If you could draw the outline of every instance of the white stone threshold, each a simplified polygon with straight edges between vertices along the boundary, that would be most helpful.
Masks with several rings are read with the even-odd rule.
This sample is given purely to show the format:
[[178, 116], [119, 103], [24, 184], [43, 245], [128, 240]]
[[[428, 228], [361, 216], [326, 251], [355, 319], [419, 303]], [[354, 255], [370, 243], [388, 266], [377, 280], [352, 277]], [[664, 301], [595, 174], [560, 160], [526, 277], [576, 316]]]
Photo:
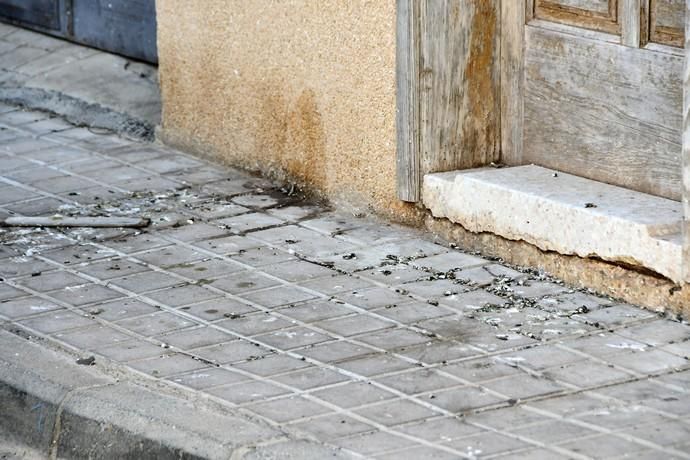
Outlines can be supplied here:
[[512, 240], [523, 240], [545, 250], [584, 257], [597, 257], [608, 261], [625, 263], [650, 269], [676, 282], [682, 281], [682, 203], [575, 176], [532, 165], [507, 168], [486, 168], [425, 175], [423, 183], [423, 202], [435, 217], [448, 219], [473, 232], [490, 232]]

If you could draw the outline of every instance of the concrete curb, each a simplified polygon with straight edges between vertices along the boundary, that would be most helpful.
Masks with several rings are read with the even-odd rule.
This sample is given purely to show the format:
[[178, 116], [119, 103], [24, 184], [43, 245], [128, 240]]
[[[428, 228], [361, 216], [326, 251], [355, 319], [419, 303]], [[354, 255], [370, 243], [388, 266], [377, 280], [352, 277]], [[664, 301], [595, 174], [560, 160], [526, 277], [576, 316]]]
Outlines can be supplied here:
[[52, 458], [89, 459], [258, 459], [353, 458], [345, 452], [309, 441], [293, 439], [276, 429], [238, 414], [219, 411], [203, 401], [183, 398], [164, 388], [150, 388], [134, 381], [119, 380], [95, 366], [78, 365], [65, 355], [0, 329], [0, 431]]
[[150, 122], [138, 119], [127, 114], [116, 111], [95, 103], [90, 103], [74, 97], [56, 91], [27, 87], [14, 87], [0, 86], [0, 102], [20, 106], [24, 108], [43, 111], [60, 116], [74, 125], [107, 130], [120, 134], [145, 141], [153, 141], [155, 137], [155, 126]]

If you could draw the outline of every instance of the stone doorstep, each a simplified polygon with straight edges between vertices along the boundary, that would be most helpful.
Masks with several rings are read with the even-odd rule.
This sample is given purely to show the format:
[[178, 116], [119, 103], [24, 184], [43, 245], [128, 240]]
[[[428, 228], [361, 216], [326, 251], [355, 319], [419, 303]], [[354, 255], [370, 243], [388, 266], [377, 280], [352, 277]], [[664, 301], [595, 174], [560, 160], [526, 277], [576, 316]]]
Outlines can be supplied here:
[[678, 283], [682, 282], [682, 203], [532, 165], [506, 168], [486, 168], [430, 174], [424, 177], [422, 194], [424, 204], [435, 217], [448, 219], [472, 232], [490, 232], [511, 240], [523, 240], [545, 250], [583, 257], [595, 256], [608, 261], [624, 263], [648, 268]]

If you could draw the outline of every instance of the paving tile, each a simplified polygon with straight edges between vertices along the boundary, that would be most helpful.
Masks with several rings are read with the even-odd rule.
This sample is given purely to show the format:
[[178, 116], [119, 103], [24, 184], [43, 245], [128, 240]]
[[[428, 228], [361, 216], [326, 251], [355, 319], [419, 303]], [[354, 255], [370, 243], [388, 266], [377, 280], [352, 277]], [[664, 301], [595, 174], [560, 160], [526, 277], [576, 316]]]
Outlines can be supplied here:
[[419, 280], [425, 280], [429, 278], [429, 273], [416, 269], [404, 264], [398, 264], [396, 265], [386, 265], [384, 266], [357, 272], [358, 275], [370, 280], [391, 286], [395, 286], [418, 281]]
[[403, 349], [395, 350], [397, 354], [410, 357], [410, 358], [428, 365], [441, 364], [446, 364], [447, 362], [463, 358], [476, 357], [485, 355], [483, 350], [462, 343], [445, 341], [432, 340], [428, 342], [420, 345], [406, 347]]
[[533, 447], [522, 441], [500, 434], [492, 432], [486, 432], [452, 441], [446, 445], [456, 449], [468, 455], [482, 458], [487, 456]]
[[273, 308], [285, 305], [297, 303], [314, 299], [316, 296], [294, 286], [281, 286], [264, 290], [240, 294], [244, 299], [267, 308]]
[[506, 305], [506, 299], [480, 289], [467, 292], [452, 293], [436, 299], [443, 305], [449, 307], [456, 311], [466, 313], [471, 313], [475, 311], [489, 307], [501, 307]]
[[596, 390], [597, 394], [603, 395], [615, 398], [625, 403], [633, 403], [664, 411], [670, 414], [685, 415], [690, 407], [690, 397], [686, 392], [680, 391], [667, 387], [659, 386], [649, 381], [642, 380], [627, 383], [620, 385], [606, 387]]
[[258, 313], [236, 318], [230, 318], [213, 323], [217, 326], [244, 336], [248, 336], [260, 334], [293, 326], [293, 323], [274, 316], [263, 313]]
[[555, 379], [583, 388], [590, 388], [622, 381], [632, 378], [632, 374], [615, 369], [607, 365], [587, 360], [589, 361], [581, 361], [544, 370], [543, 374], [550, 378]]
[[432, 256], [416, 259], [410, 262], [410, 265], [419, 269], [440, 273], [445, 273], [483, 265], [492, 263], [485, 259], [458, 251], [451, 251]]
[[297, 222], [319, 212], [321, 210], [317, 207], [301, 206], [287, 206], [285, 207], [276, 208], [268, 210], [269, 214], [282, 219], [288, 222]]
[[537, 341], [528, 337], [509, 331], [505, 331], [492, 326], [471, 320], [464, 316], [458, 315], [432, 319], [420, 322], [415, 325], [442, 338], [455, 340], [489, 352], [494, 352], [537, 343]]
[[220, 294], [196, 285], [188, 284], [146, 293], [146, 297], [171, 307], [177, 307], [212, 299], [220, 297]]
[[582, 439], [578, 439], [558, 446], [571, 451], [595, 459], [610, 458], [616, 456], [622, 456], [628, 454], [633, 454], [642, 449], [641, 445], [616, 437], [604, 435]]
[[271, 380], [303, 390], [308, 390], [343, 382], [349, 380], [347, 376], [329, 369], [318, 367], [308, 367], [294, 372], [273, 377]]
[[273, 347], [283, 350], [290, 350], [331, 340], [330, 337], [307, 328], [303, 327], [297, 327], [290, 329], [284, 329], [267, 333], [262, 335], [254, 336], [254, 339]]
[[532, 375], [522, 374], [490, 381], [482, 383], [482, 387], [498, 393], [507, 396], [511, 399], [522, 400], [530, 398], [547, 396], [567, 391], [567, 387], [558, 384], [552, 381], [542, 378], [538, 378]]
[[172, 375], [200, 369], [208, 367], [207, 363], [194, 359], [186, 355], [177, 353], [169, 353], [146, 359], [129, 362], [128, 366], [155, 377], [164, 377]]
[[51, 302], [38, 297], [29, 297], [17, 298], [0, 301], [0, 315], [13, 319], [34, 315], [50, 311], [63, 309], [64, 308], [52, 302]]
[[5, 186], [0, 188], [0, 205], [4, 205], [15, 202], [38, 198], [40, 195], [35, 192], [21, 188], [12, 186]]
[[69, 286], [59, 290], [48, 292], [47, 295], [62, 302], [70, 304], [79, 307], [88, 304], [98, 303], [111, 300], [122, 297], [120, 293], [97, 284], [91, 283], [75, 286]]
[[125, 362], [155, 357], [161, 355], [164, 350], [161, 347], [145, 341], [136, 339], [102, 346], [94, 349], [97, 354], [119, 362]]
[[484, 432], [485, 430], [476, 426], [467, 423], [458, 417], [447, 417], [444, 416], [403, 426], [396, 428], [401, 432], [430, 442], [439, 443], [446, 443], [452, 440]]
[[570, 313], [576, 311], [591, 310], [599, 309], [611, 304], [611, 300], [580, 292], [573, 292], [546, 297], [538, 302], [539, 307], [554, 312]]
[[[251, 210], [245, 207], [228, 202], [220, 201], [222, 202], [204, 202], [196, 203], [189, 208], [194, 214], [199, 216], [203, 219], [212, 220], [235, 216], [250, 212]], [[175, 175], [175, 178], [188, 182], [191, 177], [194, 181], [192, 174], [186, 175]]]
[[668, 420], [667, 422], [651, 424], [644, 423], [635, 427], [627, 429], [621, 433], [630, 435], [636, 438], [651, 442], [661, 446], [676, 446], [686, 444], [690, 433], [690, 424], [684, 423], [680, 423], [674, 420]]
[[242, 362], [234, 365], [233, 367], [264, 377], [268, 377], [283, 373], [295, 371], [311, 365], [305, 361], [282, 354], [271, 354], [259, 359]]
[[140, 316], [161, 311], [153, 306], [135, 299], [127, 298], [122, 298], [109, 302], [101, 303], [97, 305], [84, 307], [83, 311], [88, 314], [93, 316], [97, 316], [101, 319], [111, 321], [115, 321], [132, 317]]
[[388, 376], [376, 378], [376, 381], [386, 386], [405, 393], [409, 395], [415, 395], [421, 393], [432, 392], [441, 389], [455, 387], [461, 384], [457, 381], [441, 374], [437, 371], [433, 369], [421, 369], [408, 372], [399, 373]]
[[26, 296], [25, 292], [21, 290], [0, 281], [0, 303], [12, 299], [17, 299], [15, 298]]
[[353, 313], [352, 309], [337, 303], [331, 300], [324, 300], [318, 299], [295, 305], [289, 305], [276, 311], [293, 319], [307, 323], [312, 323], [325, 319], [349, 315]]
[[131, 331], [148, 337], [175, 330], [182, 329], [195, 325], [195, 323], [191, 321], [167, 312], [154, 313], [154, 314], [125, 319], [116, 322], [119, 326]]
[[406, 400], [397, 400], [388, 401], [378, 404], [368, 406], [354, 411], [358, 414], [368, 419], [386, 426], [392, 426], [404, 423], [432, 417], [439, 413], [416, 403]]
[[232, 199], [234, 203], [247, 207], [258, 208], [267, 208], [272, 207], [278, 204], [278, 200], [268, 195], [247, 194], [245, 195], [236, 196]]
[[348, 359], [357, 358], [375, 353], [370, 348], [344, 341], [339, 340], [331, 342], [317, 345], [300, 350], [301, 354], [322, 362], [332, 363]]
[[472, 411], [479, 409], [506, 403], [506, 399], [490, 393], [479, 388], [465, 386], [447, 390], [440, 390], [433, 393], [424, 398], [427, 401], [456, 415], [460, 415]]
[[93, 350], [105, 346], [130, 341], [132, 337], [114, 329], [103, 325], [93, 325], [85, 328], [69, 332], [59, 333], [55, 334], [56, 338], [71, 345], [83, 350]]
[[110, 280], [109, 284], [137, 293], [141, 293], [176, 286], [186, 285], [187, 283], [180, 279], [163, 272], [153, 271], [148, 271]]
[[[509, 430], [542, 422], [552, 420], [534, 411], [526, 409], [522, 406], [518, 405], [516, 406], [505, 407], [498, 410], [491, 410], [467, 415], [463, 420], [475, 427], [487, 427], [502, 431]], [[549, 402], [567, 399], [566, 397], [548, 399]], [[539, 405], [540, 401], [536, 403], [530, 403], [529, 406]]]
[[239, 294], [246, 292], [258, 290], [271, 287], [278, 286], [280, 282], [258, 272], [249, 271], [237, 272], [225, 277], [214, 280], [211, 284], [214, 287], [232, 294]]
[[373, 426], [359, 421], [359, 420], [344, 415], [336, 414], [329, 414], [320, 416], [308, 421], [298, 422], [291, 425], [294, 429], [311, 434], [321, 440], [327, 441], [372, 431], [375, 430]]
[[218, 387], [208, 390], [208, 393], [232, 403], [237, 404], [247, 403], [290, 393], [290, 391], [282, 387], [265, 382], [259, 381], [249, 381], [251, 382], [242, 383], [226, 386]]
[[360, 375], [371, 377], [390, 372], [399, 371], [415, 367], [415, 365], [403, 360], [384, 353], [378, 353], [339, 362], [338, 367], [354, 373]]
[[207, 258], [202, 253], [181, 247], [167, 247], [165, 248], [157, 249], [149, 252], [138, 254], [136, 258], [150, 264], [159, 266], [163, 268], [173, 268], [178, 265], [185, 264], [198, 260]]
[[299, 260], [296, 257], [286, 252], [273, 248], [265, 246], [260, 246], [241, 250], [236, 254], [231, 254], [230, 257], [234, 260], [252, 267], [258, 267], [258, 268], [283, 262]]
[[214, 225], [202, 223], [197, 223], [199, 224], [187, 225], [163, 232], [163, 236], [186, 242], [204, 240], [215, 237], [226, 236], [228, 232], [226, 230]]
[[239, 340], [235, 339], [219, 344], [195, 349], [191, 351], [194, 355], [222, 364], [229, 364], [236, 363], [248, 360], [254, 360], [262, 358], [273, 353], [268, 349], [244, 340]]
[[249, 410], [261, 416], [269, 419], [277, 423], [284, 423], [301, 419], [325, 414], [330, 412], [330, 410], [319, 404], [299, 396], [288, 396], [288, 397], [267, 402], [262, 402], [244, 406]]
[[88, 281], [84, 279], [65, 271], [57, 271], [49, 273], [43, 273], [39, 276], [33, 276], [19, 281], [18, 283], [30, 289], [40, 292], [45, 292], [64, 288], [70, 286], [75, 286], [87, 283]]
[[413, 441], [407, 439], [403, 437], [394, 435], [394, 434], [381, 431], [375, 431], [375, 432], [354, 436], [333, 441], [334, 444], [354, 451], [369, 457], [379, 452], [383, 452], [401, 448], [409, 447], [414, 445]]
[[396, 328], [394, 329], [388, 329], [358, 336], [356, 340], [378, 348], [390, 351], [402, 349], [405, 347], [427, 343], [430, 341], [429, 337], [414, 331], [402, 328]]
[[144, 250], [150, 250], [158, 247], [169, 246], [170, 243], [162, 239], [149, 234], [141, 234], [139, 235], [131, 236], [118, 240], [112, 240], [107, 243], [107, 246], [113, 250], [129, 254], [135, 253]]
[[398, 306], [402, 304], [411, 302], [414, 300], [407, 295], [400, 294], [389, 288], [377, 287], [376, 288], [356, 290], [351, 292], [338, 294], [336, 297], [341, 300], [364, 309], [375, 309], [385, 307]]
[[654, 317], [655, 313], [635, 307], [627, 305], [614, 305], [614, 306], [597, 310], [584, 314], [573, 315], [573, 318], [588, 323], [598, 325], [607, 328], [633, 323], [645, 319], [649, 319]]
[[478, 383], [505, 377], [517, 375], [522, 375], [524, 371], [521, 371], [509, 363], [490, 357], [463, 361], [443, 367], [443, 371], [451, 374], [470, 382], [474, 382]]
[[44, 315], [20, 321], [20, 324], [41, 332], [49, 334], [76, 328], [91, 325], [94, 321], [88, 317], [79, 315], [68, 311], [60, 310], [61, 311], [51, 312]]
[[208, 368], [184, 374], [176, 375], [168, 377], [168, 380], [187, 387], [197, 390], [201, 390], [217, 386], [233, 384], [250, 380], [250, 378], [238, 373], [233, 372], [222, 368]]
[[333, 276], [334, 272], [329, 269], [316, 264], [303, 261], [289, 261], [264, 267], [263, 271], [268, 274], [290, 282], [298, 282], [316, 278]]
[[608, 356], [608, 361], [627, 370], [643, 374], [653, 374], [677, 370], [690, 367], [690, 363], [686, 359], [661, 350], [652, 350], [645, 351], [626, 351]]
[[618, 335], [644, 343], [651, 346], [659, 346], [675, 342], [685, 341], [690, 339], [690, 326], [679, 322], [671, 321], [664, 319], [660, 319], [651, 322], [635, 326], [631, 326], [615, 331]]
[[50, 260], [66, 265], [74, 265], [87, 262], [109, 258], [117, 254], [109, 249], [104, 249], [98, 246], [91, 244], [78, 244], [55, 250], [44, 253], [41, 255]]
[[315, 324], [318, 327], [330, 332], [344, 336], [350, 336], [383, 329], [394, 327], [395, 325], [387, 321], [377, 319], [368, 315], [358, 314], [350, 316], [322, 321]]
[[633, 404], [627, 404], [619, 402], [607, 402], [604, 408], [590, 411], [578, 414], [574, 419], [599, 427], [613, 431], [622, 431], [641, 424], [652, 426], [662, 425], [671, 419], [654, 412], [651, 408]]
[[219, 297], [210, 300], [181, 307], [179, 309], [198, 318], [208, 321], [214, 321], [227, 318], [239, 318], [247, 314], [260, 311], [244, 303], [223, 297]]
[[104, 261], [77, 265], [76, 269], [80, 272], [102, 280], [108, 280], [113, 278], [131, 275], [150, 270], [146, 266], [126, 259], [116, 258], [112, 258]]
[[237, 234], [249, 232], [263, 228], [275, 226], [283, 224], [283, 220], [276, 217], [258, 213], [251, 213], [220, 219], [215, 222], [231, 232]]
[[210, 327], [204, 326], [200, 326], [176, 331], [153, 337], [162, 343], [186, 350], [232, 341], [235, 337], [226, 333]]
[[375, 455], [376, 460], [396, 460], [404, 457], [413, 458], [421, 458], [433, 460], [440, 460], [457, 459], [459, 454], [450, 451], [424, 446], [419, 447], [407, 447], [402, 450], [398, 450]]
[[527, 275], [512, 269], [497, 264], [493, 264], [475, 268], [467, 269], [455, 273], [456, 279], [464, 283], [475, 286], [486, 286], [490, 285], [500, 278], [514, 280], [526, 279]]
[[377, 314], [405, 324], [412, 324], [432, 318], [436, 318], [453, 314], [452, 312], [444, 308], [421, 302], [414, 302], [401, 305], [394, 304], [389, 307], [385, 307], [376, 311]]
[[299, 283], [300, 285], [327, 295], [335, 295], [341, 293], [360, 290], [375, 286], [370, 282], [360, 278], [348, 275], [332, 275], [317, 279]]
[[229, 237], [216, 238], [194, 242], [193, 244], [198, 247], [217, 254], [227, 255], [232, 254], [237, 254], [241, 251], [246, 251], [250, 249], [264, 246], [264, 243], [247, 238], [243, 236], [227, 236]]

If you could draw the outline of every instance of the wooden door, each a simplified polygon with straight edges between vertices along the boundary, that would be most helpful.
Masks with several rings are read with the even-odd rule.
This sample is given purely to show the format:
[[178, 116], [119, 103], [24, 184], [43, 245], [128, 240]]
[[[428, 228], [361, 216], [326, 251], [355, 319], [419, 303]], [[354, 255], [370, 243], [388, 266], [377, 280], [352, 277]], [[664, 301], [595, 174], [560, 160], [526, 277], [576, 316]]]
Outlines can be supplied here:
[[636, 190], [677, 200], [681, 200], [682, 89], [685, 0], [502, 0], [502, 150], [507, 164], [536, 164]]
[[156, 23], [155, 0], [0, 0], [0, 20], [54, 35], [83, 44], [152, 63], [157, 63]]

